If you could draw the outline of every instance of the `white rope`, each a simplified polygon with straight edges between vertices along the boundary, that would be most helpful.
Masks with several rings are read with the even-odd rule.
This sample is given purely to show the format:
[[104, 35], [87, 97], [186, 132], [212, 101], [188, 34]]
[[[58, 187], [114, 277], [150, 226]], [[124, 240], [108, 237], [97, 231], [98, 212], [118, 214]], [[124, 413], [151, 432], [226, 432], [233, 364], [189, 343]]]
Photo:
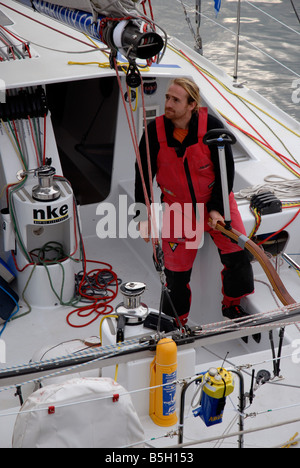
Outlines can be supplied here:
[[[267, 318], [275, 318], [279, 315], [293, 311], [297, 310], [300, 305], [295, 303], [269, 312], [262, 312], [238, 319], [230, 320], [203, 325], [201, 330], [197, 331], [197, 336], [203, 336], [209, 333], [214, 332], [219, 332], [231, 330], [251, 330], [255, 329], [255, 325], [250, 327], [251, 324], [255, 324], [258, 319]], [[275, 325], [279, 327], [291, 325], [300, 322], [298, 320], [294, 322], [279, 322]], [[267, 324], [260, 325], [256, 325], [260, 328], [265, 328], [270, 326]]]
[[239, 191], [240, 192], [235, 193], [235, 197], [238, 199], [244, 198], [250, 200], [252, 196], [268, 191], [272, 192], [275, 196], [281, 200], [287, 200], [292, 197], [296, 197], [300, 198], [300, 179], [294, 180], [289, 179], [276, 175], [270, 175], [264, 178], [265, 184], [259, 184], [255, 186], [246, 188]]

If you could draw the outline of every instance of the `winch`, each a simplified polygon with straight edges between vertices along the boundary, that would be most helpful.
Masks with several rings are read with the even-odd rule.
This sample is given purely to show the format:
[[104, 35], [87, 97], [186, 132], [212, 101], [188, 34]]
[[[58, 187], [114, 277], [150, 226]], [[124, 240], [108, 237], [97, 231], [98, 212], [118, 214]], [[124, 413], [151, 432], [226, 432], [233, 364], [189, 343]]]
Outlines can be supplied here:
[[54, 177], [56, 174], [56, 169], [53, 167], [51, 167], [52, 160], [50, 158], [46, 160], [46, 164], [35, 169], [30, 170], [26, 171], [21, 170], [17, 172], [17, 177], [20, 181], [27, 175], [33, 174], [34, 176], [38, 178], [38, 184], [32, 188], [32, 195], [33, 199], [38, 201], [45, 202], [53, 201], [59, 199], [61, 195], [61, 191], [57, 184], [54, 181]]
[[32, 189], [32, 195], [35, 200], [49, 202], [47, 201], [57, 200], [61, 195], [60, 189], [56, 183], [55, 185], [54, 178], [56, 172], [55, 168], [50, 166], [46, 165], [38, 168], [35, 172], [35, 176], [38, 177], [39, 184]]
[[123, 302], [118, 305], [115, 310], [117, 315], [125, 315], [127, 319], [127, 324], [138, 324], [144, 321], [148, 314], [148, 308], [145, 304], [141, 302], [142, 296], [145, 291], [146, 287], [145, 283], [137, 282], [128, 282], [121, 285], [120, 290], [123, 296]]

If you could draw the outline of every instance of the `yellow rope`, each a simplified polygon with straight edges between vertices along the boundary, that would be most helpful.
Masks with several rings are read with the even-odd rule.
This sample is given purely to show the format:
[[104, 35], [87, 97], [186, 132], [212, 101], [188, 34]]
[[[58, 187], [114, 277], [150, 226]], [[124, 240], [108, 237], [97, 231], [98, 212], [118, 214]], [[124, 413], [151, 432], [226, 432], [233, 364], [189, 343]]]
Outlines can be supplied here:
[[[247, 137], [253, 141], [259, 146], [267, 153], [284, 167], [294, 175], [298, 178], [299, 178], [299, 176], [296, 171], [295, 171], [286, 164], [270, 150], [269, 149], [265, 147], [265, 145], [261, 143], [256, 139], [252, 136], [248, 134], [245, 134]], [[234, 122], [227, 117], [220, 111], [218, 111], [221, 116], [229, 123], [232, 123], [234, 126]], [[243, 132], [243, 129], [241, 129], [239, 130]]]
[[298, 444], [297, 440], [295, 443], [294, 441], [298, 435], [298, 432], [296, 432], [294, 436], [291, 438], [290, 438], [288, 442], [281, 447], [282, 448], [291, 448], [289, 447], [294, 446], [298, 445]]
[[[118, 315], [112, 314], [108, 315], [103, 316], [100, 322], [99, 333], [101, 345], [103, 345], [102, 340], [102, 325], [104, 320], [109, 318], [113, 318], [118, 319]], [[117, 363], [116, 366], [114, 380], [117, 381], [118, 370], [119, 366]]]

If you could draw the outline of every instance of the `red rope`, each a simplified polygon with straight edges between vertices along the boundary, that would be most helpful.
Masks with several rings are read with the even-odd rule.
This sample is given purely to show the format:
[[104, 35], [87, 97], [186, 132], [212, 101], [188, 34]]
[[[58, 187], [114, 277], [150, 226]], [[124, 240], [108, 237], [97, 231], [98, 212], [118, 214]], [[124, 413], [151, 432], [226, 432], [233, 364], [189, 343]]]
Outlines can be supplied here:
[[40, 167], [41, 163], [40, 163], [38, 151], [35, 139], [34, 138], [34, 133], [30, 116], [28, 115], [27, 117], [29, 122], [31, 133], [32, 140], [36, 155], [37, 163], [37, 167]]
[[240, 131], [250, 138], [253, 139], [259, 143], [275, 153], [282, 161], [286, 166], [288, 166], [300, 179], [300, 173], [298, 173], [292, 168], [290, 164], [294, 165], [295, 167], [300, 168], [300, 164], [288, 158], [273, 148], [267, 143], [265, 143], [256, 137], [232, 122], [231, 122], [227, 120], [227, 123]]
[[284, 225], [281, 229], [270, 235], [270, 236], [263, 240], [258, 243], [257, 244], [257, 245], [261, 245], [263, 244], [274, 237], [280, 233], [285, 229], [291, 224], [292, 224], [295, 219], [297, 218], [300, 213], [300, 208], [298, 211], [289, 222]]
[[[141, 178], [144, 196], [148, 214], [148, 218], [149, 222], [153, 227], [154, 232], [154, 236], [151, 236], [152, 243], [153, 249], [153, 254], [156, 261], [157, 261], [156, 249], [155, 246], [158, 242], [158, 232], [156, 224], [155, 215], [152, 211], [144, 177], [141, 159], [138, 142], [137, 134], [134, 119], [132, 108], [129, 102], [131, 114], [132, 125], [131, 123], [126, 103], [119, 73], [116, 60], [114, 58], [116, 72], [119, 86], [122, 98], [124, 108], [126, 115], [131, 137], [135, 152], [138, 166]], [[152, 200], [152, 202], [154, 201], [153, 190], [153, 186], [151, 164], [149, 145], [149, 140], [147, 130], [147, 126], [145, 109], [145, 105], [143, 93], [143, 85], [142, 88], [142, 93], [144, 116], [145, 127], [145, 131], [147, 154], [147, 161], [149, 177], [149, 181]], [[129, 96], [129, 90], [127, 87], [128, 91]]]
[[[114, 309], [110, 304], [118, 295], [119, 284], [117, 275], [113, 271], [111, 265], [103, 262], [86, 259], [83, 245], [84, 263], [84, 273], [79, 286], [79, 293], [82, 298], [86, 298], [93, 303], [82, 307], [79, 307], [68, 314], [66, 320], [69, 325], [74, 328], [83, 328], [95, 322], [102, 315], [110, 314]], [[101, 289], [105, 290], [106, 295], [102, 297], [92, 296], [87, 292], [90, 290], [90, 284], [88, 279], [92, 274], [97, 286], [101, 291]], [[113, 277], [110, 281], [103, 286], [99, 281], [99, 276], [104, 273], [107, 272]], [[88, 262], [105, 266], [107, 268], [95, 269], [87, 273], [86, 268]], [[82, 324], [76, 324], [71, 322], [71, 318], [75, 315], [79, 318], [90, 319], [90, 320]], [[108, 292], [111, 295], [107, 295]]]
[[15, 134], [16, 139], [18, 144], [18, 147], [21, 148], [20, 140], [19, 137], [15, 122], [15, 120], [13, 120], [12, 123], [14, 128]]
[[47, 116], [45, 113], [44, 118], [44, 137], [43, 154], [43, 165], [47, 164], [46, 163], [46, 133], [47, 127], [46, 129], [47, 121]]
[[[258, 131], [245, 117], [221, 92], [205, 75], [195, 63], [181, 50], [180, 51], [180, 52], [192, 65], [201, 75], [201, 76], [205, 78], [209, 83], [221, 96], [237, 113], [251, 128], [261, 139], [262, 140], [264, 145], [276, 154], [281, 158], [283, 158], [292, 163], [300, 167], [300, 165], [296, 163], [293, 162], [286, 157], [276, 151], [265, 139]], [[300, 178], [300, 174], [296, 174], [299, 176]], [[287, 166], [290, 166], [287, 164], [286, 162]]]
[[12, 46], [2, 37], [0, 39], [9, 49], [11, 53], [14, 60], [16, 60], [16, 57]]
[[9, 30], [3, 26], [1, 24], [0, 26], [1, 28], [14, 38], [23, 44], [27, 51], [29, 58], [32, 58], [30, 51], [30, 50], [27, 43], [15, 35]]

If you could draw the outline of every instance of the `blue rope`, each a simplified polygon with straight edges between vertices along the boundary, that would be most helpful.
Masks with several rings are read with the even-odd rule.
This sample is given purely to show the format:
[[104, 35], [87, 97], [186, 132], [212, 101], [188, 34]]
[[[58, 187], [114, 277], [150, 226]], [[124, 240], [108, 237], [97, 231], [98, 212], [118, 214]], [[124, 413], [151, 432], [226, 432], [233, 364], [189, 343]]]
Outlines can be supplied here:
[[1, 331], [0, 332], [0, 337], [1, 337], [8, 323], [12, 318], [13, 317], [19, 312], [20, 308], [18, 302], [5, 288], [0, 285], [0, 290], [4, 291], [13, 301], [16, 304], [17, 310], [13, 312], [10, 316], [5, 322], [3, 326]]

